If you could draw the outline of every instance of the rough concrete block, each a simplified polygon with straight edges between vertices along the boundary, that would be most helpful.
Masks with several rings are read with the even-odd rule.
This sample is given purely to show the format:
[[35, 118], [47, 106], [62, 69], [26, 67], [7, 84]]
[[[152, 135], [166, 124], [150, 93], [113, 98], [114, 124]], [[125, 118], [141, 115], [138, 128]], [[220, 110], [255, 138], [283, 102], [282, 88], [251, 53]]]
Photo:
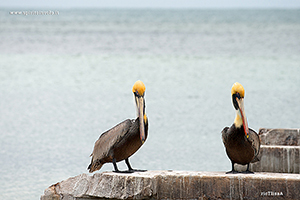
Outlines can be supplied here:
[[300, 161], [300, 146], [280, 146], [262, 145], [261, 148], [260, 162], [252, 163], [250, 167], [252, 171], [261, 172], [266, 172], [287, 173], [300, 173], [299, 169]]
[[261, 128], [259, 131], [259, 135], [261, 139], [261, 147], [259, 157], [260, 161], [250, 165], [250, 170], [257, 172], [265, 172], [288, 173], [300, 173], [300, 129], [269, 129]]
[[300, 144], [300, 129], [272, 129], [260, 128], [259, 131], [259, 135], [261, 139], [261, 144], [264, 145], [278, 145], [295, 146], [299, 146]]

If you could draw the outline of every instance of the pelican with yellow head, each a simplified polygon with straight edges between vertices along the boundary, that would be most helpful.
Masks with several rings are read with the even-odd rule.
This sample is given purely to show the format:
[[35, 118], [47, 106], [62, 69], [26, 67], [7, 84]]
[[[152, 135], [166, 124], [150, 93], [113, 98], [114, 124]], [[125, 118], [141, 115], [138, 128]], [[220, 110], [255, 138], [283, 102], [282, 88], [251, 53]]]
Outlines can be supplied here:
[[225, 127], [222, 131], [222, 137], [224, 145], [226, 149], [226, 152], [232, 164], [232, 170], [226, 173], [238, 173], [234, 169], [234, 165], [235, 163], [243, 165], [247, 165], [247, 170], [243, 173], [254, 173], [249, 170], [249, 165], [251, 162], [255, 162], [259, 161], [257, 157], [260, 149], [260, 140], [258, 134], [253, 130], [249, 128], [245, 112], [244, 103], [245, 92], [244, 87], [239, 83], [237, 82], [232, 85], [231, 93], [233, 105], [236, 111], [236, 116], [233, 125], [230, 127]]
[[[112, 162], [115, 170], [115, 172], [119, 172], [130, 173], [136, 171], [146, 171], [144, 170], [136, 170], [132, 168], [129, 162], [129, 157], [133, 155], [144, 143], [147, 138], [148, 132], [148, 120], [145, 111], [145, 101], [144, 97], [146, 88], [142, 81], [138, 80], [133, 86], [132, 91], [134, 95], [137, 109], [137, 119], [128, 119], [120, 123], [109, 130], [103, 133], [95, 143], [93, 151], [91, 155], [92, 159], [90, 164], [88, 167], [90, 173], [100, 169], [103, 164], [107, 163]], [[128, 169], [127, 171], [120, 171], [118, 168], [116, 163], [125, 159]]]

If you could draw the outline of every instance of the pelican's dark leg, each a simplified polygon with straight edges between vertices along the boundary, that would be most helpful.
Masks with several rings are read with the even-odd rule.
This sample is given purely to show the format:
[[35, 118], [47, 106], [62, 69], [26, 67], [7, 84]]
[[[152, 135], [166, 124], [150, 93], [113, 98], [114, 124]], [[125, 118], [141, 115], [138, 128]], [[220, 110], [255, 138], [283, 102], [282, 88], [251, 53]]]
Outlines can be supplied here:
[[129, 159], [127, 158], [126, 157], [125, 162], [128, 168], [128, 171], [134, 171], [129, 162]]
[[128, 167], [128, 171], [131, 172], [144, 172], [148, 170], [143, 170], [133, 169], [130, 164], [129, 161], [128, 157], [127, 159], [126, 157], [125, 162], [126, 163]]
[[232, 165], [232, 170], [228, 172], [225, 173], [228, 174], [235, 174], [239, 172], [237, 171], [235, 171], [234, 168], [234, 162], [231, 161]]
[[241, 173], [249, 174], [253, 174], [255, 173], [249, 170], [250, 162], [249, 164], [248, 162], [247, 167], [246, 171], [245, 171]]
[[113, 172], [120, 172], [118, 168], [116, 163], [116, 159], [114, 157], [113, 160], [113, 164], [115, 171]]
[[[115, 157], [114, 159], [113, 157], [113, 163], [115, 171], [112, 172], [121, 173], [132, 173], [135, 171], [128, 169], [130, 170], [124, 171], [120, 171], [117, 166], [116, 161]], [[127, 162], [126, 163], [128, 166]]]

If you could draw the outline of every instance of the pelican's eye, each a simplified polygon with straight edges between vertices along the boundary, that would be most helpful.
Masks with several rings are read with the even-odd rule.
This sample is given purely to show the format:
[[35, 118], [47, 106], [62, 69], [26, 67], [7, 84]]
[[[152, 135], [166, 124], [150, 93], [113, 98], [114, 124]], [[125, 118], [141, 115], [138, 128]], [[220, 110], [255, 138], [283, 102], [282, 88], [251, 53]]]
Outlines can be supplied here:
[[139, 91], [135, 91], [134, 93], [136, 96], [140, 96], [138, 92]]

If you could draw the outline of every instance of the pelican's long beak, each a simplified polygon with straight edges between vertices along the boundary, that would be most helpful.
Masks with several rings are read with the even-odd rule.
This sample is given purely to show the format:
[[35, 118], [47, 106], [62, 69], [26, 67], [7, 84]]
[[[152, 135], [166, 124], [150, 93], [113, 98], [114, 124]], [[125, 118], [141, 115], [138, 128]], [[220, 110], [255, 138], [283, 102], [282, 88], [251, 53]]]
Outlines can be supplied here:
[[241, 99], [236, 98], [238, 105], [239, 108], [238, 109], [241, 115], [242, 120], [244, 129], [245, 135], [248, 139], [249, 136], [249, 130], [247, 121], [244, 107], [244, 98], [239, 98]]
[[145, 109], [144, 102], [144, 97], [142, 96], [136, 96], [137, 110], [139, 119], [140, 133], [140, 137], [142, 144], [145, 142], [145, 135], [144, 118], [144, 107]]

